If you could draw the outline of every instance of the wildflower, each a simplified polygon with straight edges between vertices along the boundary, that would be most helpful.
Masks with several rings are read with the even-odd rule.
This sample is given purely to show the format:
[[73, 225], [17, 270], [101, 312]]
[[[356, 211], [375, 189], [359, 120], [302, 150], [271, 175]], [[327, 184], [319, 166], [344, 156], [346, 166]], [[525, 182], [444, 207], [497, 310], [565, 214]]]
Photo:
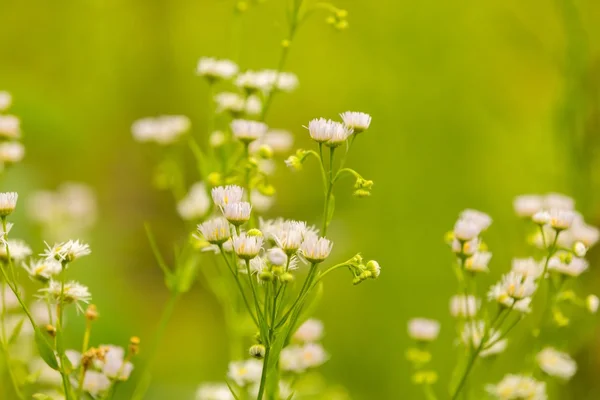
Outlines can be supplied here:
[[133, 368], [133, 363], [124, 360], [124, 348], [110, 345], [106, 346], [108, 350], [105, 355], [104, 360], [100, 364], [103, 374], [112, 379], [116, 379], [122, 381], [128, 380]]
[[10, 253], [10, 257], [13, 261], [17, 262], [22, 261], [28, 257], [32, 254], [32, 250], [24, 241], [16, 239], [10, 239], [4, 244], [0, 244], [0, 259], [5, 261], [8, 259], [7, 250], [7, 246]]
[[224, 59], [220, 60], [213, 58], [204, 57], [199, 60], [197, 68], [197, 74], [201, 76], [205, 77], [211, 81], [221, 79], [225, 80], [230, 79], [238, 73], [238, 66], [232, 61]]
[[487, 385], [485, 390], [499, 400], [521, 400], [525, 399], [530, 400], [547, 400], [546, 384], [528, 376], [518, 375], [514, 375], [508, 374], [496, 385]]
[[381, 268], [378, 262], [374, 260], [371, 260], [367, 262], [366, 266], [366, 270], [371, 273], [371, 278], [375, 279], [379, 277], [381, 272]]
[[216, 105], [216, 113], [229, 112], [235, 115], [239, 115], [243, 113], [245, 109], [246, 105], [246, 99], [238, 93], [227, 92], [217, 93], [214, 98]]
[[312, 368], [315, 368], [325, 363], [329, 357], [321, 345], [316, 343], [308, 343], [304, 345], [292, 345], [287, 347], [282, 350], [280, 357], [281, 368], [285, 371], [300, 373]]
[[226, 384], [210, 383], [204, 383], [197, 388], [195, 400], [200, 400], [236, 400], [235, 399], [229, 388]]
[[265, 355], [266, 351], [266, 349], [264, 345], [260, 344], [256, 344], [256, 345], [251, 346], [249, 350], [249, 355], [254, 358], [259, 359], [263, 359]]
[[526, 277], [536, 279], [542, 275], [544, 266], [542, 265], [534, 259], [530, 257], [531, 258], [519, 259], [512, 259], [512, 266], [511, 270], [516, 273]]
[[31, 262], [27, 265], [23, 265], [23, 267], [27, 272], [31, 278], [44, 282], [48, 281], [53, 277], [59, 274], [62, 270], [62, 266], [60, 262], [55, 259], [49, 258], [45, 259], [41, 259]]
[[480, 232], [486, 230], [490, 226], [492, 222], [492, 218], [487, 214], [483, 212], [477, 210], [469, 209], [465, 209], [460, 215], [459, 219], [464, 221], [468, 221], [474, 224], [478, 228]]
[[[468, 241], [460, 241], [457, 239], [452, 240], [452, 250], [454, 253], [461, 254], [465, 256], [473, 256], [478, 250], [480, 246], [480, 242], [478, 238], [473, 239]], [[480, 261], [484, 261], [481, 258]]]
[[284, 266], [287, 264], [288, 258], [287, 254], [281, 249], [276, 247], [272, 248], [267, 251], [267, 257], [270, 263], [275, 266]]
[[177, 210], [179, 214], [183, 219], [188, 221], [193, 220], [197, 220], [203, 217], [207, 213], [210, 208], [210, 200], [207, 194], [205, 184], [200, 182], [193, 185], [186, 197], [179, 201], [177, 205]]
[[89, 245], [83, 243], [78, 240], [69, 240], [68, 242], [58, 243], [51, 247], [48, 245], [46, 251], [41, 255], [47, 258], [53, 258], [63, 263], [71, 263], [77, 259], [91, 254], [91, 249], [90, 251]]
[[82, 387], [84, 391], [95, 397], [107, 391], [111, 387], [111, 382], [107, 376], [99, 372], [91, 370], [86, 372], [83, 382]]
[[253, 236], [247, 233], [248, 232], [244, 232], [237, 236], [233, 237], [233, 247], [236, 254], [242, 259], [249, 260], [256, 257], [259, 253], [262, 247], [263, 241], [263, 236]]
[[10, 93], [6, 91], [0, 91], [0, 112], [7, 110], [10, 107], [12, 103], [12, 97]]
[[577, 365], [575, 361], [566, 353], [558, 351], [550, 347], [547, 347], [537, 354], [536, 359], [539, 366], [548, 375], [560, 378], [564, 380], [568, 380], [576, 373]]
[[290, 92], [294, 90], [298, 87], [299, 83], [297, 76], [293, 73], [287, 72], [278, 72], [275, 87], [278, 90], [286, 92]]
[[[461, 338], [464, 344], [471, 346], [476, 349], [479, 348], [480, 350], [479, 356], [483, 358], [501, 353], [507, 348], [507, 339], [501, 339], [501, 332], [491, 329], [486, 336], [486, 325], [484, 321], [478, 320], [480, 321], [471, 321], [465, 324], [462, 332], [461, 333]], [[483, 345], [481, 344], [485, 336], [486, 340]]]
[[510, 296], [508, 292], [507, 287], [501, 282], [492, 286], [488, 292], [487, 296], [489, 301], [495, 301], [504, 307], [511, 308], [515, 310], [523, 313], [527, 313], [531, 312], [530, 307], [531, 297], [527, 297], [517, 300]]
[[595, 295], [588, 295], [586, 298], [586, 307], [590, 313], [595, 314], [598, 310], [600, 303], [600, 299]]
[[516, 300], [522, 299], [526, 297], [530, 297], [535, 291], [537, 287], [534, 279], [528, 276], [522, 275], [512, 271], [503, 276], [500, 283], [501, 286], [505, 291], [508, 296]]
[[600, 238], [600, 231], [598, 228], [588, 225], [583, 222], [579, 221], [575, 221], [571, 227], [570, 231], [572, 235], [574, 241], [579, 242], [589, 248], [593, 246], [597, 243]]
[[545, 225], [549, 223], [551, 219], [550, 213], [542, 210], [535, 213], [532, 217], [532, 221], [536, 224], [541, 225]]
[[251, 204], [247, 202], [238, 202], [236, 203], [229, 203], [222, 206], [222, 211], [224, 216], [228, 221], [234, 225], [238, 226], [243, 224], [249, 220], [252, 208]]
[[573, 247], [573, 253], [578, 257], [583, 257], [586, 255], [587, 251], [587, 247], [581, 242], [576, 242]]
[[221, 186], [213, 188], [211, 192], [213, 200], [215, 204], [221, 207], [231, 203], [238, 203], [242, 201], [243, 195], [243, 190], [241, 187], [234, 185], [227, 186]]
[[352, 130], [345, 126], [344, 124], [322, 118], [310, 120], [308, 127], [309, 133], [312, 139], [318, 143], [323, 143], [332, 147], [338, 146], [345, 141], [352, 134]]
[[0, 163], [11, 164], [19, 162], [23, 159], [25, 154], [25, 150], [24, 146], [20, 143], [16, 142], [4, 142], [0, 144]]
[[321, 340], [323, 336], [324, 329], [323, 324], [321, 321], [314, 319], [309, 319], [301, 325], [293, 335], [293, 339], [299, 342], [316, 342]]
[[556, 209], [551, 209], [550, 212], [550, 219], [549, 224], [550, 222], [551, 227], [558, 231], [564, 230], [569, 228], [572, 224], [575, 217], [574, 212], [568, 210]]
[[197, 229], [202, 235], [209, 243], [219, 245], [224, 243], [231, 237], [230, 226], [228, 221], [225, 218], [219, 217], [218, 218], [214, 218], [203, 223], [198, 225]]
[[174, 116], [168, 116], [164, 116], [144, 118], [136, 121], [132, 124], [132, 132], [134, 139], [140, 142], [154, 142], [161, 145], [167, 145], [173, 143], [177, 140], [190, 129], [190, 122], [187, 117], [178, 115]]
[[481, 301], [474, 296], [470, 295], [466, 296], [462, 295], [451, 296], [450, 303], [450, 313], [453, 317], [457, 318], [471, 318], [475, 316], [480, 306]]
[[64, 290], [61, 282], [53, 280], [50, 280], [48, 286], [39, 290], [43, 294], [42, 298], [44, 297], [54, 304], [64, 303], [65, 304], [76, 304], [79, 310], [81, 309], [80, 302], [87, 303], [91, 300], [91, 295], [87, 287], [76, 282], [72, 281], [64, 284]]
[[488, 252], [477, 252], [473, 255], [465, 260], [465, 264], [464, 266], [466, 270], [473, 272], [489, 272], [488, 265], [492, 257], [492, 253]]
[[522, 195], [516, 197], [513, 202], [513, 206], [516, 214], [520, 217], [525, 218], [531, 218], [538, 212], [542, 209], [544, 200], [541, 196], [535, 195]]
[[323, 237], [319, 237], [315, 234], [309, 234], [304, 236], [304, 239], [300, 247], [300, 250], [303, 257], [310, 262], [316, 264], [324, 261], [329, 255], [333, 247], [333, 243], [327, 239]]
[[239, 386], [244, 387], [250, 384], [260, 381], [262, 370], [262, 362], [254, 359], [249, 359], [249, 360], [233, 362], [230, 362], [227, 376]]
[[472, 240], [476, 238], [481, 232], [480, 226], [473, 221], [464, 219], [459, 219], [456, 223], [454, 227], [454, 234], [455, 238], [459, 240], [464, 242]]
[[440, 329], [440, 325], [438, 321], [429, 319], [421, 318], [415, 318], [408, 321], [408, 333], [411, 338], [416, 340], [425, 342], [432, 341], [436, 339], [439, 333]]
[[587, 270], [589, 266], [589, 264], [585, 259], [577, 257], [572, 257], [570, 260], [566, 259], [570, 257], [564, 255], [566, 253], [559, 252], [549, 260], [548, 265], [548, 269], [559, 273], [566, 276], [576, 277]]
[[564, 195], [556, 193], [548, 193], [544, 198], [544, 208], [548, 210], [554, 209], [572, 211], [575, 205], [575, 201], [571, 197]]
[[11, 115], [0, 115], [0, 138], [5, 139], [17, 139], [21, 136], [20, 125], [20, 121], [18, 117]]
[[245, 143], [249, 143], [262, 137], [266, 133], [268, 129], [267, 125], [261, 122], [248, 120], [236, 119], [231, 122], [230, 126], [233, 134], [236, 138]]
[[300, 247], [305, 236], [315, 232], [314, 228], [307, 226], [306, 222], [291, 220], [278, 220], [268, 223], [266, 223], [263, 229], [268, 237], [274, 240], [277, 246], [284, 250], [289, 255], [294, 254]]
[[9, 215], [15, 210], [17, 203], [18, 197], [18, 193], [14, 192], [5, 192], [0, 194], [0, 217], [4, 218]]
[[340, 115], [345, 125], [349, 128], [355, 133], [358, 134], [363, 132], [369, 128], [371, 121], [371, 117], [368, 113], [347, 111], [341, 114]]

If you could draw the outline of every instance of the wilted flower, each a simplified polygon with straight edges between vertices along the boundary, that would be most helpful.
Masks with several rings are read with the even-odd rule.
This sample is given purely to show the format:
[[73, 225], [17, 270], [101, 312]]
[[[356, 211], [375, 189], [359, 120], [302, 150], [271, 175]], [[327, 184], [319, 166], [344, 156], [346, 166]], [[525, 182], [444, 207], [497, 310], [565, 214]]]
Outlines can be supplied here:
[[539, 366], [544, 372], [551, 376], [557, 377], [566, 380], [570, 379], [576, 372], [577, 368], [576, 362], [566, 353], [558, 351], [550, 347], [547, 347], [537, 354], [536, 359]]

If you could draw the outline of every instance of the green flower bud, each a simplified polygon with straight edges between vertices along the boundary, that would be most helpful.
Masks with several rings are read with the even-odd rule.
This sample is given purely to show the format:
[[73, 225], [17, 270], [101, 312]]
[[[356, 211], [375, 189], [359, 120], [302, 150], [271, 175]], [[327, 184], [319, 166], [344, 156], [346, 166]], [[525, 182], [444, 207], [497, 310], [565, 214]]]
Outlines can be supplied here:
[[255, 229], [255, 228], [247, 231], [247, 236], [251, 236], [262, 237], [263, 235], [263, 234], [259, 229]]
[[263, 359], [265, 355], [266, 349], [264, 345], [260, 344], [257, 344], [250, 347], [249, 352], [250, 356], [257, 359]]
[[258, 156], [261, 158], [266, 159], [270, 159], [272, 158], [274, 153], [272, 148], [268, 145], [264, 144], [259, 147], [258, 152]]
[[293, 275], [287, 271], [280, 276], [280, 280], [285, 283], [289, 283], [293, 281], [295, 279]]
[[272, 281], [274, 277], [272, 272], [265, 270], [259, 274], [259, 278], [261, 281], [268, 282]]

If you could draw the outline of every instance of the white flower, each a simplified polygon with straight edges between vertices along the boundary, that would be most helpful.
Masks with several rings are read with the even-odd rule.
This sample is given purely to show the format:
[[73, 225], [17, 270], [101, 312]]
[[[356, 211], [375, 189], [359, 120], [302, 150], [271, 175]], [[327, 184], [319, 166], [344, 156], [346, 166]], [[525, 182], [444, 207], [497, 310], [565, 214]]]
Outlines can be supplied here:
[[247, 260], [254, 258], [259, 254], [262, 247], [263, 241], [263, 236], [257, 236], [249, 235], [245, 232], [243, 232], [238, 236], [234, 236], [232, 240], [234, 250], [238, 257]]
[[567, 276], [576, 277], [587, 270], [589, 266], [589, 264], [585, 259], [577, 257], [573, 257], [568, 263], [561, 258], [564, 258], [559, 255], [563, 253], [558, 253], [549, 260], [548, 265], [548, 269], [559, 273]]
[[244, 387], [250, 384], [260, 381], [262, 372], [262, 362], [254, 359], [248, 359], [250, 360], [231, 362], [229, 365], [227, 376], [239, 386]]
[[557, 230], [564, 230], [570, 228], [574, 220], [575, 216], [573, 211], [558, 209], [550, 209], [550, 219], [549, 224], [550, 222], [551, 227]]
[[513, 202], [513, 206], [516, 214], [520, 217], [525, 218], [530, 218], [538, 212], [543, 208], [544, 199], [540, 196], [536, 195], [522, 195], [516, 197]]
[[229, 112], [235, 115], [239, 115], [243, 113], [246, 107], [246, 99], [241, 95], [237, 93], [229, 92], [222, 92], [215, 95], [214, 99], [216, 104], [216, 112], [219, 113], [225, 112]]
[[53, 277], [59, 274], [62, 270], [62, 266], [60, 262], [55, 259], [51, 258], [44, 259], [40, 259], [23, 265], [23, 268], [27, 271], [31, 278], [39, 280], [43, 282], [47, 281]]
[[410, 338], [420, 341], [431, 341], [435, 340], [438, 336], [440, 329], [440, 324], [438, 321], [429, 319], [421, 318], [415, 318], [408, 321], [408, 333]]
[[327, 361], [329, 357], [321, 345], [316, 343], [308, 343], [304, 345], [292, 345], [283, 349], [280, 356], [280, 360], [281, 368], [285, 371], [289, 371], [297, 373], [301, 373], [308, 369], [319, 367]]
[[52, 247], [48, 246], [47, 247], [46, 251], [41, 255], [47, 258], [53, 258], [61, 262], [67, 263], [71, 263], [77, 259], [91, 254], [91, 249], [90, 251], [89, 245], [83, 243], [78, 240], [71, 240], [61, 243], [56, 244]]
[[18, 197], [18, 193], [14, 192], [4, 192], [0, 194], [0, 216], [5, 217], [11, 214], [15, 210], [17, 203]]
[[[3, 311], [5, 312], [13, 310], [19, 308], [20, 304], [16, 296], [10, 288], [6, 285], [0, 285], [0, 315]], [[19, 290], [22, 292], [22, 289]]]
[[229, 388], [226, 384], [214, 383], [204, 383], [197, 388], [196, 395], [196, 400], [235, 400]]
[[183, 219], [188, 221], [201, 219], [206, 214], [210, 208], [210, 199], [207, 193], [205, 185], [200, 182], [193, 185], [186, 197], [179, 201], [177, 205], [177, 210], [179, 214]]
[[236, 119], [231, 122], [230, 127], [235, 138], [243, 142], [249, 143], [262, 137], [268, 130], [268, 126], [262, 122], [247, 120], [240, 119]]
[[12, 103], [12, 97], [10, 93], [6, 91], [0, 91], [0, 112], [7, 110], [10, 107]]
[[134, 139], [140, 142], [154, 142], [163, 145], [167, 145], [173, 143], [190, 129], [190, 122], [188, 118], [184, 116], [161, 116], [145, 118], [135, 121], [132, 127], [132, 132]]
[[593, 226], [588, 225], [583, 222], [578, 221], [574, 221], [574, 222], [570, 230], [574, 241], [580, 242], [589, 248], [593, 246], [597, 243], [600, 238], [600, 230]]
[[272, 265], [279, 266], [284, 266], [287, 264], [288, 258], [287, 254], [281, 249], [277, 247], [276, 247], [269, 249], [267, 252], [267, 257], [269, 261]]
[[296, 74], [285, 72], [279, 72], [272, 70], [266, 70], [256, 71], [248, 70], [238, 75], [235, 84], [239, 87], [244, 89], [249, 92], [263, 91], [263, 92], [267, 93], [275, 89], [287, 92], [294, 90], [298, 85], [298, 80]]
[[345, 126], [344, 124], [322, 118], [310, 120], [308, 126], [309, 134], [313, 140], [319, 143], [323, 143], [332, 147], [338, 146], [347, 140], [348, 137], [352, 134], [352, 130]]
[[544, 207], [546, 210], [557, 209], [571, 211], [573, 210], [575, 205], [575, 201], [570, 197], [561, 194], [555, 193], [550, 193], [545, 196], [544, 201]]
[[536, 355], [536, 359], [539, 366], [548, 375], [560, 378], [564, 380], [568, 380], [577, 372], [577, 363], [566, 353], [558, 351], [550, 347], [546, 347]]
[[347, 111], [341, 114], [340, 115], [344, 123], [348, 128], [352, 129], [354, 133], [359, 133], [363, 132], [369, 128], [371, 121], [371, 117], [368, 113]]
[[19, 162], [23, 159], [25, 154], [25, 150], [24, 146], [20, 143], [16, 142], [4, 142], [0, 144], [0, 163], [13, 164]]
[[[501, 335], [500, 331], [492, 330], [485, 336], [486, 329], [486, 325], [484, 321], [478, 320], [480, 321], [471, 321], [465, 324], [461, 333], [461, 338], [464, 344], [472, 346], [474, 349], [481, 348], [479, 356], [483, 358], [501, 353], [507, 348], [507, 339], [500, 339]], [[486, 339], [485, 343], [481, 346], [484, 335]]]
[[232, 61], [224, 59], [220, 60], [213, 58], [204, 57], [199, 60], [197, 68], [197, 74], [212, 80], [221, 79], [225, 80], [230, 79], [238, 73], [238, 66]]
[[500, 283], [508, 296], [516, 300], [519, 300], [533, 295], [537, 289], [537, 285], [532, 277], [524, 275], [511, 271], [503, 276]]
[[475, 239], [481, 233], [481, 229], [479, 225], [473, 221], [464, 219], [459, 219], [456, 223], [454, 227], [454, 235], [458, 240], [463, 241], [469, 241]]
[[488, 252], [477, 252], [465, 261], [465, 269], [472, 272], [489, 272], [488, 265], [492, 257], [492, 253]]
[[550, 213], [546, 211], [542, 210], [537, 212], [532, 216], [532, 221], [537, 224], [540, 225], [545, 225], [549, 223], [551, 219]]
[[300, 342], [316, 342], [321, 340], [323, 336], [324, 330], [323, 324], [321, 321], [314, 319], [309, 319], [301, 325], [293, 335], [293, 339]]
[[235, 185], [229, 185], [227, 186], [221, 186], [213, 188], [211, 192], [212, 197], [215, 204], [221, 207], [231, 203], [238, 203], [242, 201], [243, 195], [243, 188]]
[[586, 306], [589, 312], [593, 314], [595, 314], [598, 310], [600, 303], [600, 299], [595, 295], [588, 295], [586, 298]]
[[470, 295], [466, 296], [462, 295], [451, 296], [450, 303], [450, 313], [453, 317], [464, 318], [470, 318], [475, 316], [480, 306], [481, 301], [474, 296]]
[[460, 214], [459, 219], [461, 220], [468, 221], [474, 224], [478, 228], [480, 232], [486, 230], [490, 226], [492, 222], [492, 218], [487, 214], [483, 212], [476, 210], [470, 209], [466, 209]]
[[323, 237], [319, 237], [314, 234], [305, 234], [304, 239], [300, 247], [300, 250], [303, 257], [310, 262], [315, 264], [323, 261], [329, 256], [333, 246], [333, 243], [327, 239]]
[[[32, 250], [24, 241], [16, 239], [10, 239], [7, 241], [9, 252], [10, 250], [10, 256], [12, 260], [18, 262], [22, 261], [28, 257], [32, 254]], [[6, 241], [4, 244], [0, 243], [0, 259], [7, 260]]]
[[294, 73], [286, 72], [279, 72], [276, 77], [276, 81], [275, 88], [282, 91], [286, 92], [290, 92], [294, 90], [298, 87], [299, 83], [298, 78]]
[[133, 364], [130, 362], [125, 362], [124, 357], [124, 349], [117, 346], [107, 346], [109, 350], [106, 353], [104, 362], [102, 364], [102, 370], [103, 374], [112, 379], [117, 379], [121, 381], [127, 381], [133, 369]]
[[201, 234], [209, 243], [218, 245], [224, 243], [231, 237], [230, 226], [228, 221], [224, 218], [218, 217], [209, 220], [203, 223], [198, 225], [197, 229]]
[[9, 139], [15, 139], [19, 138], [21, 133], [20, 128], [20, 121], [18, 117], [11, 115], [0, 115], [0, 138]]
[[237, 202], [235, 203], [228, 203], [221, 207], [223, 215], [228, 221], [234, 225], [238, 226], [243, 224], [249, 220], [251, 215], [252, 207], [250, 203], [246, 202]]
[[273, 196], [266, 196], [256, 189], [253, 189], [250, 194], [251, 204], [252, 202], [253, 207], [256, 211], [260, 213], [264, 213], [268, 211], [273, 206], [275, 199]]
[[509, 374], [504, 377], [501, 382], [496, 385], [487, 385], [485, 390], [499, 400], [547, 400], [546, 385], [544, 382], [537, 381], [531, 377], [519, 375], [511, 375]]
[[304, 239], [305, 235], [314, 234], [316, 229], [307, 226], [306, 222], [290, 220], [276, 220], [263, 224], [266, 225], [261, 227], [267, 236], [275, 241], [276, 245], [285, 251], [289, 255], [295, 253], [300, 247]]
[[105, 392], [110, 388], [111, 384], [110, 379], [103, 374], [92, 370], [86, 372], [82, 386], [83, 390], [93, 396], [97, 396]]
[[531, 278], [536, 279], [542, 275], [544, 266], [531, 257], [527, 258], [521, 259], [512, 259], [512, 265], [511, 270], [520, 275]]
[[452, 242], [452, 251], [455, 253], [461, 253], [467, 256], [471, 256], [477, 253], [480, 245], [480, 242], [478, 238], [475, 238], [469, 241], [462, 242], [455, 238]]
[[91, 300], [91, 295], [87, 287], [76, 282], [73, 281], [64, 283], [64, 293], [63, 290], [62, 283], [54, 280], [50, 280], [48, 286], [39, 290], [42, 294], [41, 298], [46, 298], [53, 304], [57, 304], [60, 302], [67, 304], [76, 304], [79, 309], [82, 307], [79, 304], [80, 302], [87, 303]]

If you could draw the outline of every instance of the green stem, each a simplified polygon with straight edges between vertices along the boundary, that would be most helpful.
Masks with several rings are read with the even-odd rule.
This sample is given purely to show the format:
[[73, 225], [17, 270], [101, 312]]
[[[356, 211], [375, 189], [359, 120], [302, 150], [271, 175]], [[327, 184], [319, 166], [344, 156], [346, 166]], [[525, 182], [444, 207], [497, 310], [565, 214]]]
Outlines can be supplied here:
[[65, 360], [66, 357], [64, 349], [64, 331], [63, 327], [64, 305], [65, 274], [66, 267], [66, 263], [63, 261], [61, 277], [61, 291], [57, 306], [57, 322], [56, 349], [59, 361], [60, 371], [66, 400], [70, 399], [72, 395], [69, 375], [66, 370], [65, 365], [66, 365]]
[[330, 221], [329, 215], [329, 205], [334, 185], [333, 170], [335, 147], [331, 147], [330, 150], [329, 169], [328, 188], [325, 199], [324, 211], [323, 220], [323, 226], [321, 234], [322, 236], [326, 236], [328, 226]]
[[16, 377], [12, 368], [11, 363], [7, 332], [6, 331], [5, 321], [6, 305], [6, 287], [3, 281], [0, 290], [2, 290], [2, 307], [0, 316], [0, 320], [2, 336], [1, 340], [2, 350], [5, 356], [6, 365], [12, 385], [13, 385], [14, 391], [18, 398], [23, 400], [25, 399], [19, 387]]
[[147, 392], [150, 384], [153, 364], [155, 360], [159, 346], [161, 342], [176, 305], [180, 297], [180, 293], [173, 291], [170, 296], [164, 308], [156, 331], [154, 336], [152, 345], [148, 354], [148, 360], [137, 386], [130, 400], [142, 400]]
[[220, 245], [219, 248], [222, 256], [228, 268], [232, 274], [242, 297], [248, 312], [255, 323], [256, 327], [260, 326], [257, 318], [254, 314], [247, 299], [244, 291], [238, 276], [233, 268], [230, 263], [223, 249], [222, 245]]
[[270, 356], [270, 344], [267, 344], [266, 347], [265, 356], [263, 362], [263, 368], [262, 370], [260, 383], [259, 390], [257, 398], [257, 400], [262, 400], [265, 388], [267, 381], [267, 376], [268, 364]]
[[280, 320], [274, 328], [277, 329], [282, 326], [286, 322], [288, 317], [294, 310], [296, 306], [300, 303], [303, 298], [305, 293], [310, 285], [314, 271], [316, 271], [317, 264], [311, 264], [310, 270], [304, 283], [300, 291], [298, 296], [292, 305]]

